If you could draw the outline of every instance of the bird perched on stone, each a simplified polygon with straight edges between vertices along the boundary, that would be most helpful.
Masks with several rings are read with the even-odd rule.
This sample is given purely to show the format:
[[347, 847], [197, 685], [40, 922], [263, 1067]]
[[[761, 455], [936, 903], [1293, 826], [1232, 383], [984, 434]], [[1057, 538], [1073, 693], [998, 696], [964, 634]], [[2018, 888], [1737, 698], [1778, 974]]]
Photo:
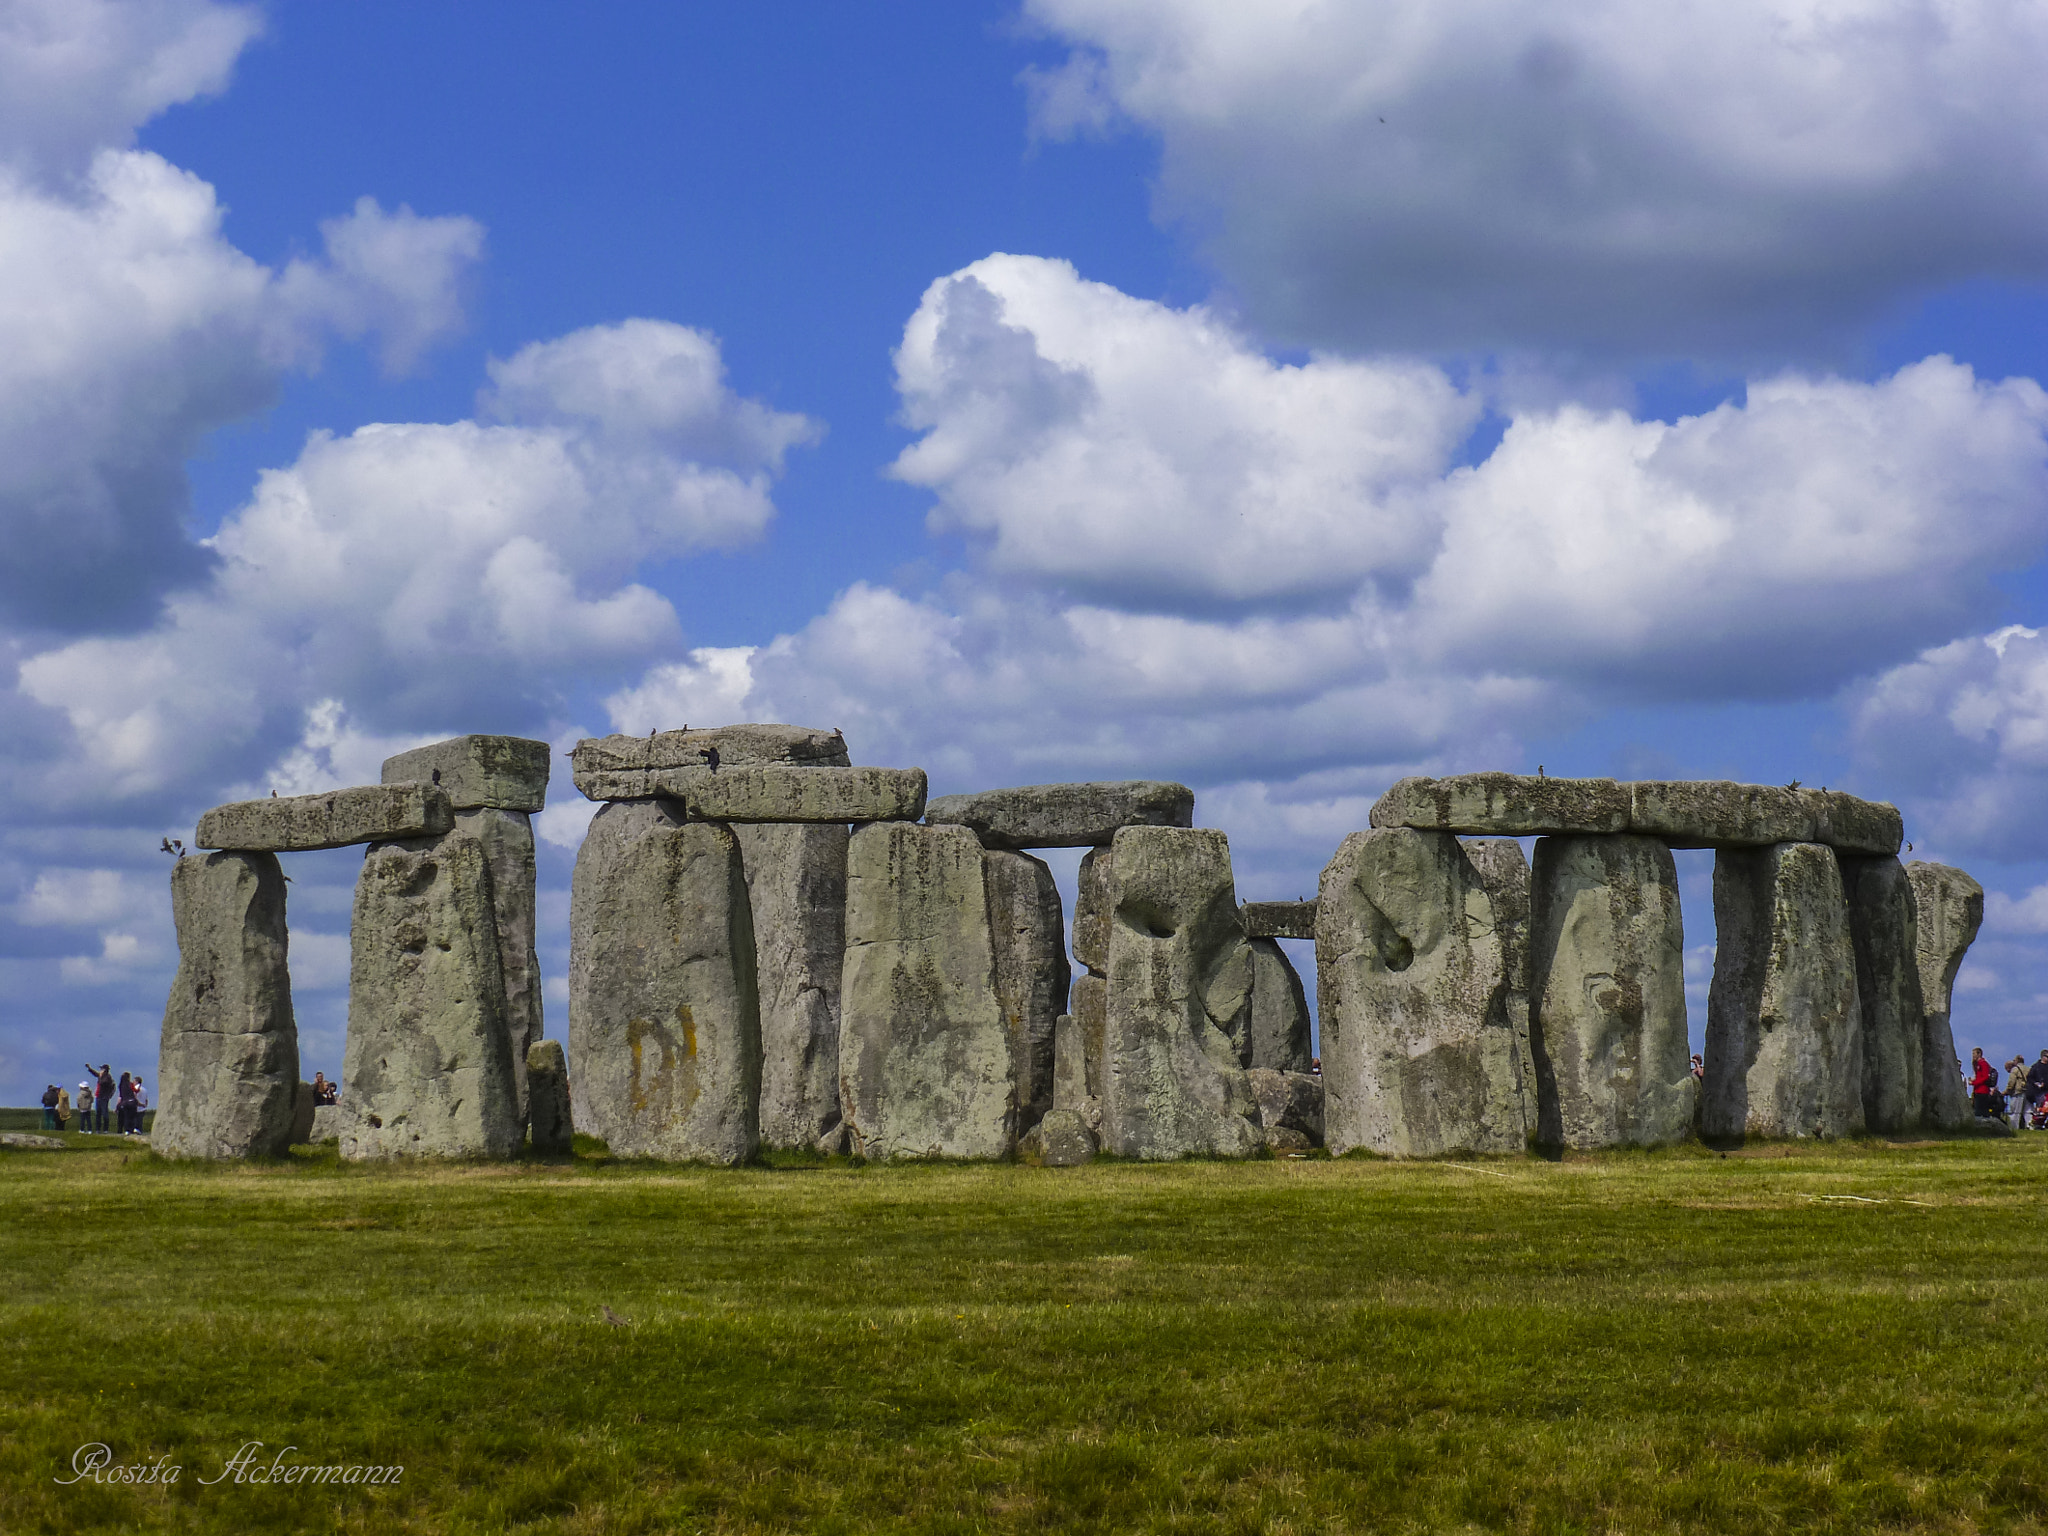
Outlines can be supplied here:
[[278, 793], [274, 788], [270, 793], [270, 798], [278, 798]]
[[601, 1305], [602, 1318], [610, 1325], [616, 1327], [626, 1327], [631, 1326], [631, 1320], [624, 1318], [617, 1314], [607, 1305]]
[[716, 772], [719, 766], [720, 754], [716, 747], [701, 748], [699, 756], [706, 761], [710, 770]]
[[432, 771], [431, 778], [431, 782], [436, 785], [439, 785], [441, 781], [441, 771], [437, 768]]

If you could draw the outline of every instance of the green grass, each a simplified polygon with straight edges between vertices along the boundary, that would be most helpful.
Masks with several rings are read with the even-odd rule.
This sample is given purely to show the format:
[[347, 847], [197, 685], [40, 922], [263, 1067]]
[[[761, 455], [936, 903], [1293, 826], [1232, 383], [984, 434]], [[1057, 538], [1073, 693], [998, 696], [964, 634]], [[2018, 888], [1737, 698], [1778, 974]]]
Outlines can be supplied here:
[[[1084, 1168], [790, 1166], [715, 1173], [604, 1161], [447, 1168], [345, 1168], [327, 1151], [266, 1167], [173, 1167], [115, 1143], [84, 1153], [0, 1153], [0, 1531], [1276, 1531], [2036, 1531], [2048, 1529], [2048, 1136], [2005, 1141], [1616, 1155], [1557, 1163], [1309, 1161]], [[309, 1462], [404, 1465], [393, 1487], [200, 1486], [245, 1439]], [[55, 1484], [87, 1441], [186, 1467], [170, 1488]]]

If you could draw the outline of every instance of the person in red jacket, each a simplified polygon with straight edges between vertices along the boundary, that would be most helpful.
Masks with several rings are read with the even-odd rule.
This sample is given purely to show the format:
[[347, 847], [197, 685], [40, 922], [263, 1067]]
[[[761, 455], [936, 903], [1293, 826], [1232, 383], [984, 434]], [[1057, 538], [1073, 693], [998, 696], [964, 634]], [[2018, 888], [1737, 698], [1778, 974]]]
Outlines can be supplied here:
[[2005, 1119], [2003, 1099], [1998, 1090], [1997, 1069], [1985, 1058], [1981, 1047], [1972, 1047], [1970, 1084], [1974, 1111], [1979, 1118]]

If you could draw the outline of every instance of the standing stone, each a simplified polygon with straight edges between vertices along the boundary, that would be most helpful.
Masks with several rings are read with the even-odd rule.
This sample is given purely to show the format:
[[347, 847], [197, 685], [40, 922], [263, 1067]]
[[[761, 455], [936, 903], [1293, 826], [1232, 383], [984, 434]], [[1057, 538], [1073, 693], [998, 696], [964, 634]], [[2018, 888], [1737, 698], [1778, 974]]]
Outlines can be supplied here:
[[563, 1047], [560, 1041], [544, 1040], [534, 1043], [528, 1050], [525, 1064], [529, 1093], [531, 1144], [534, 1153], [564, 1155], [573, 1152], [573, 1124], [570, 1090]]
[[1110, 888], [1110, 850], [1092, 848], [1080, 861], [1077, 882], [1077, 902], [1074, 916], [1072, 946], [1073, 954], [1093, 975], [1104, 976], [1108, 970], [1109, 939], [1112, 898]]
[[1848, 907], [1861, 1013], [1862, 1055], [1861, 1092], [1867, 1129], [1884, 1134], [1918, 1127], [1924, 1118], [1923, 1062], [1926, 1025], [1917, 948], [1916, 904], [1911, 881], [1896, 856], [1837, 855]]
[[1531, 1038], [1537, 1093], [1536, 1139], [1543, 1145], [1579, 1149], [1679, 1142], [1691, 1133], [1699, 1085], [1691, 1075], [1683, 969], [1684, 938], [1675, 864], [1669, 849], [1659, 840], [1637, 836], [1545, 837], [1536, 846], [1530, 933]]
[[1313, 1064], [1312, 1027], [1303, 985], [1288, 956], [1273, 938], [1256, 938], [1248, 940], [1252, 967], [1252, 996], [1247, 1067], [1306, 1074]]
[[289, 1140], [291, 1145], [311, 1144], [317, 1106], [315, 1099], [313, 1085], [302, 1080], [295, 1087], [293, 1120]]
[[843, 960], [848, 829], [843, 825], [759, 823], [733, 826], [741, 851], [751, 909], [757, 968], [762, 1058], [759, 1115], [760, 1144], [775, 1148], [811, 1148], [840, 1126], [840, 991]]
[[1520, 843], [1513, 838], [1469, 838], [1461, 840], [1493, 906], [1496, 930], [1501, 943], [1506, 983], [1506, 1009], [1515, 1044], [1514, 1073], [1524, 1124], [1533, 1132], [1539, 1120], [1531, 1026], [1531, 987], [1529, 937], [1531, 906], [1531, 871]]
[[374, 844], [369, 850], [356, 889], [351, 935], [352, 961], [343, 1096], [352, 1114], [340, 1139], [345, 1161], [420, 1156], [504, 1158], [518, 1151], [524, 1128], [518, 1113], [489, 863], [481, 845], [470, 836]]
[[150, 1136], [151, 1149], [167, 1157], [216, 1159], [284, 1155], [290, 1144], [300, 1069], [287, 963], [286, 886], [274, 853], [218, 852], [178, 858], [171, 875], [172, 907], [180, 958], [163, 1020], [157, 1077], [159, 1098]]
[[1012, 1034], [998, 998], [982, 848], [972, 831], [895, 822], [863, 826], [849, 843], [840, 1063], [842, 1104], [853, 1150], [864, 1158], [1000, 1158], [1016, 1146], [1016, 1064]]
[[1823, 844], [1789, 843], [1758, 849], [1722, 849], [1716, 856], [1714, 885], [1717, 950], [1709, 1001], [1702, 1131], [1713, 1138], [1841, 1136], [1863, 1130], [1861, 1014], [1846, 900], [1834, 853]]
[[1099, 1130], [1100, 1122], [1100, 1095], [1091, 1090], [1089, 1062], [1080, 1024], [1073, 1014], [1062, 1014], [1055, 1023], [1053, 1100], [1054, 1108], [1076, 1113], [1091, 1131]]
[[1019, 852], [987, 851], [983, 860], [994, 954], [996, 994], [1011, 1033], [1016, 1072], [1016, 1102], [1019, 1130], [1029, 1130], [1053, 1105], [1054, 1031], [1057, 1019], [1067, 1011], [1070, 979], [1063, 906], [1053, 873], [1041, 860]]
[[733, 1165], [747, 1161], [757, 1149], [761, 1044], [754, 941], [739, 842], [730, 828], [712, 823], [681, 823], [679, 807], [658, 800], [610, 804], [593, 818], [572, 877], [568, 1057], [585, 1128], [622, 1156]]
[[1924, 1012], [1922, 1085], [1925, 1123], [1936, 1129], [1959, 1129], [1971, 1123], [1972, 1111], [1961, 1077], [1951, 1017], [1953, 985], [1961, 963], [1982, 924], [1985, 897], [1981, 886], [1961, 869], [1915, 860], [1905, 868], [1916, 902], [1916, 951]]
[[542, 986], [536, 946], [536, 863], [534, 839], [528, 812], [494, 808], [457, 809], [454, 832], [476, 842], [490, 868], [494, 922], [506, 1002], [507, 1031], [512, 1060], [516, 1111], [521, 1125], [526, 1124], [528, 1095], [525, 1064], [528, 1050], [544, 1033]]
[[1068, 1080], [1079, 1085], [1079, 1093], [1073, 1102], [1059, 1097], [1056, 1083], [1056, 1104], [1082, 1113], [1092, 1128], [1099, 1130], [1105, 1073], [1108, 1008], [1108, 979], [1091, 972], [1073, 979], [1070, 991], [1072, 1029], [1068, 1049], [1069, 1072], [1079, 1071]]
[[1215, 829], [1127, 827], [1117, 832], [1110, 855], [1112, 896], [1102, 1116], [1102, 1145], [1116, 1155], [1156, 1161], [1200, 1154], [1242, 1158], [1257, 1151], [1264, 1142], [1242, 1060], [1250, 1013], [1251, 957], [1238, 914], [1227, 839]]
[[1322, 875], [1318, 907], [1317, 956], [1327, 1145], [1335, 1156], [1359, 1148], [1395, 1157], [1427, 1157], [1455, 1151], [1522, 1151], [1528, 1133], [1517, 1085], [1515, 1041], [1507, 1010], [1506, 960], [1492, 904], [1480, 875], [1454, 834], [1405, 828], [1375, 828], [1348, 836]]

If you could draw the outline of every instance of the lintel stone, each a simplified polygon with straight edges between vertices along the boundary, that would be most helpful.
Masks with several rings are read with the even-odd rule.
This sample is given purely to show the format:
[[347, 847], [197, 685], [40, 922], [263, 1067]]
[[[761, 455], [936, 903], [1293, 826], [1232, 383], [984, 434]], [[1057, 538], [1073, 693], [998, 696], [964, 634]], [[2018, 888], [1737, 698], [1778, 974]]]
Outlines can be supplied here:
[[1314, 940], [1317, 904], [1315, 900], [1300, 901], [1247, 902], [1242, 904], [1241, 913], [1248, 939], [1281, 938]]
[[572, 753], [572, 774], [577, 788], [593, 799], [647, 798], [662, 792], [649, 787], [626, 794], [590, 794], [585, 777], [604, 775], [608, 784], [618, 784], [618, 775], [652, 773], [681, 768], [707, 766], [715, 750], [720, 766], [846, 767], [851, 763], [840, 732], [778, 724], [744, 724], [715, 728], [659, 732], [647, 737], [616, 735], [581, 740]]
[[578, 788], [591, 800], [606, 801], [658, 798], [682, 801], [690, 819], [730, 822], [857, 823], [916, 820], [925, 808], [926, 780], [924, 770], [865, 767], [704, 766], [577, 775]]
[[552, 750], [547, 742], [505, 736], [464, 735], [399, 753], [382, 763], [381, 782], [386, 785], [415, 781], [437, 782], [455, 810], [486, 809], [537, 812], [544, 809]]
[[217, 807], [202, 815], [194, 839], [199, 848], [241, 851], [313, 851], [388, 840], [441, 836], [454, 828], [454, 812], [448, 795], [432, 782], [417, 781], [355, 787], [309, 795], [245, 801]]
[[927, 824], [965, 825], [975, 832], [986, 849], [1011, 850], [1051, 847], [1107, 847], [1122, 826], [1191, 827], [1195, 793], [1185, 785], [1161, 781], [1120, 781], [1033, 785], [941, 797], [931, 802], [924, 813]]

